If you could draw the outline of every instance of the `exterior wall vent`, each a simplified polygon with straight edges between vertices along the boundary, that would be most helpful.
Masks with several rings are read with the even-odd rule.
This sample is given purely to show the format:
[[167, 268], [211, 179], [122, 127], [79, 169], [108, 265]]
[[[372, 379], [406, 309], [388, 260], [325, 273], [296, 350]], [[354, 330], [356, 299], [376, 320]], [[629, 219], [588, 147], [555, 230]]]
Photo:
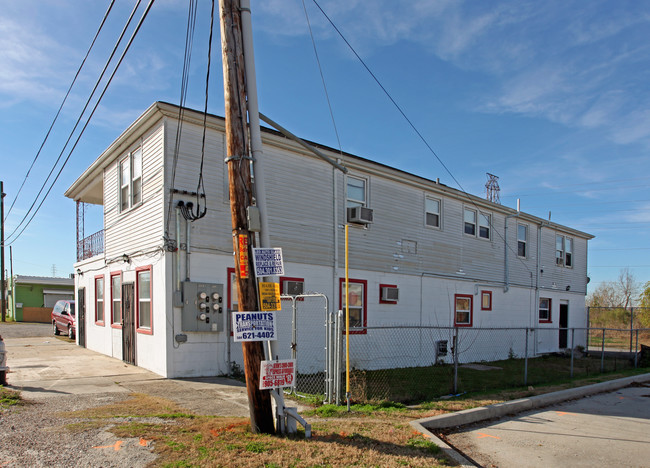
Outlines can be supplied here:
[[352, 207], [347, 209], [347, 216], [348, 222], [360, 224], [368, 224], [373, 223], [373, 210], [369, 208], [360, 206], [356, 207]]
[[304, 292], [304, 282], [300, 281], [284, 281], [283, 284], [283, 289], [282, 294], [286, 295], [295, 296], [302, 295]]

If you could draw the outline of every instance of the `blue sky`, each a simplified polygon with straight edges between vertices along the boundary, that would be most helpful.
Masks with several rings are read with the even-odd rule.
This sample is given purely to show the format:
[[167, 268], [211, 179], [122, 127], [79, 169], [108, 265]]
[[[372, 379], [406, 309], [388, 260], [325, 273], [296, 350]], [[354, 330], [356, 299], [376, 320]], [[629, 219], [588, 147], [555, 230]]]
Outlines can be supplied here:
[[[318, 0], [320, 4], [466, 191], [483, 197], [487, 171], [499, 176], [502, 203], [513, 208], [520, 197], [522, 210], [567, 225], [596, 235], [589, 245], [590, 287], [614, 278], [627, 266], [640, 282], [650, 281], [650, 156], [650, 3], [634, 1], [476, 1]], [[28, 210], [62, 148], [135, 2], [122, 0], [117, 3], [17, 201], [6, 219], [5, 233], [13, 249], [14, 274], [67, 276], [75, 258], [75, 204], [62, 193], [133, 120], [157, 99], [178, 104], [185, 35], [187, 1], [158, 0], [51, 193], [29, 227], [16, 239], [9, 237]], [[3, 2], [0, 18], [0, 180], [4, 180], [7, 213], [108, 6], [109, 0], [17, 0]], [[449, 173], [420, 140], [313, 3], [305, 0], [342, 149], [458, 188]], [[301, 0], [252, 1], [257, 75], [261, 111], [305, 139], [338, 147]], [[210, 2], [200, 1], [187, 102], [190, 107], [203, 108]], [[223, 116], [223, 95], [218, 22], [215, 25], [209, 111]], [[86, 219], [86, 235], [101, 228], [101, 210], [90, 209]]]

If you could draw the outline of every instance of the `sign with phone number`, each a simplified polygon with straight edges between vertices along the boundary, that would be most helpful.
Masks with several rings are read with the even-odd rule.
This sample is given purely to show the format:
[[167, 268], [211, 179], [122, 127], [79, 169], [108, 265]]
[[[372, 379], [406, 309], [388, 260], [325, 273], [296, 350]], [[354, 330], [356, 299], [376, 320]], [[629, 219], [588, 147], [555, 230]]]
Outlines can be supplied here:
[[252, 341], [277, 340], [275, 312], [232, 312], [233, 336], [235, 342], [246, 341]]
[[260, 390], [287, 387], [293, 386], [295, 381], [296, 365], [296, 360], [284, 360], [280, 361], [261, 361], [260, 384]]

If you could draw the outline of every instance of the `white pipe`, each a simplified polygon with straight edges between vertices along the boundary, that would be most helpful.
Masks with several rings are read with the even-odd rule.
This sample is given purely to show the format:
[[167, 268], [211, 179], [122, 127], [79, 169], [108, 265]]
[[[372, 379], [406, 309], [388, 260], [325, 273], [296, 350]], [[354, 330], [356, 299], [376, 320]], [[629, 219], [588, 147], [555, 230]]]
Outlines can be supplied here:
[[190, 237], [191, 229], [191, 224], [189, 220], [186, 220], [186, 265], [185, 263], [186, 269], [186, 276], [185, 274], [186, 281], [190, 282], [190, 257], [191, 253], [190, 249], [191, 243]]
[[[263, 157], [262, 142], [260, 127], [255, 66], [253, 44], [253, 39], [250, 4], [250, 0], [241, 0], [240, 4], [244, 61], [246, 78], [246, 89], [248, 108], [249, 127], [255, 180], [256, 203], [260, 213], [260, 245], [264, 248], [270, 247], [270, 239], [267, 212], [265, 181], [265, 162]], [[284, 400], [282, 391], [272, 393], [276, 402], [277, 415], [281, 426], [284, 415]], [[270, 359], [277, 355], [277, 345], [275, 341], [268, 341]], [[277, 277], [268, 277], [266, 281], [277, 282]], [[281, 433], [285, 428], [279, 427]]]
[[181, 229], [180, 224], [180, 219], [181, 213], [180, 207], [176, 206], [176, 250], [175, 254], [176, 262], [175, 274], [176, 278], [174, 280], [176, 287], [176, 291], [179, 292], [181, 291], [181, 269], [180, 236]]

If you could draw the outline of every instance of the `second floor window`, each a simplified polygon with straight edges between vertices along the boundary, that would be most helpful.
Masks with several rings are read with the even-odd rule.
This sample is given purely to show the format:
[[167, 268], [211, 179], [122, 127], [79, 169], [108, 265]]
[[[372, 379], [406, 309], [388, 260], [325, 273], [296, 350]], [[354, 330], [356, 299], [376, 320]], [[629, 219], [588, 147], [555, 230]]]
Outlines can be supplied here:
[[472, 236], [476, 236], [476, 212], [473, 210], [465, 208], [464, 213], [464, 233]]
[[440, 228], [441, 224], [440, 221], [440, 211], [441, 204], [440, 200], [432, 198], [426, 197], [425, 200], [425, 222], [426, 226], [431, 227]]
[[556, 264], [559, 266], [563, 266], [571, 268], [573, 265], [572, 252], [573, 254], [573, 239], [562, 235], [556, 235]]
[[366, 180], [364, 179], [349, 176], [347, 179], [346, 204], [346, 208], [351, 208], [361, 206], [366, 206]]
[[119, 201], [120, 211], [124, 211], [142, 202], [142, 149], [139, 148], [130, 153], [119, 162]]
[[489, 214], [479, 213], [478, 218], [479, 216], [479, 229], [478, 234], [480, 238], [487, 239], [489, 240], [491, 237], [491, 215]]
[[518, 224], [517, 229], [517, 253], [519, 257], [527, 258], [527, 247], [528, 225]]

